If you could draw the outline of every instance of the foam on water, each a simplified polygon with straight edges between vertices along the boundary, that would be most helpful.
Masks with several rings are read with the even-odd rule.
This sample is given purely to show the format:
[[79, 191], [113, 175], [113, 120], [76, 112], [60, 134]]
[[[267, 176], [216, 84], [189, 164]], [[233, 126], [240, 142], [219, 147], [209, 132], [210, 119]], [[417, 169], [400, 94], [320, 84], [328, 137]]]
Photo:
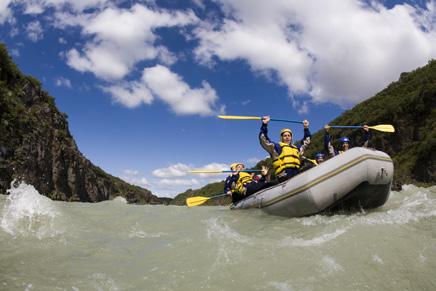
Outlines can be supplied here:
[[127, 204], [127, 202], [126, 198], [119, 196], [116, 197], [111, 201], [119, 203]]
[[134, 238], [134, 237], [143, 239], [146, 238], [159, 238], [163, 236], [167, 236], [168, 234], [169, 233], [159, 232], [147, 232], [138, 228], [141, 228], [137, 222], [132, 228], [129, 235], [129, 238]]
[[109, 276], [107, 274], [101, 273], [94, 273], [90, 276], [89, 276], [92, 281], [93, 279], [93, 287], [97, 290], [101, 291], [108, 290], [112, 291], [121, 290], [117, 285], [115, 281]]
[[218, 218], [214, 217], [204, 221], [207, 226], [207, 235], [208, 239], [217, 239], [244, 244], [248, 243], [249, 241], [248, 237], [243, 236], [233, 229], [227, 224]]
[[283, 247], [287, 246], [300, 247], [307, 247], [318, 246], [328, 242], [335, 239], [340, 236], [346, 232], [348, 228], [340, 228], [331, 233], [328, 233], [317, 236], [312, 239], [307, 240], [299, 238], [288, 237], [284, 239], [283, 239], [280, 245]]
[[13, 186], [8, 191], [9, 196], [7, 197], [3, 208], [0, 213], [0, 228], [14, 237], [19, 235], [24, 236], [34, 236], [40, 239], [55, 236], [63, 232], [56, 222], [60, 216], [59, 212], [56, 208], [53, 201], [39, 193], [32, 185], [28, 185], [24, 183], [20, 183], [17, 187]]
[[372, 225], [389, 224], [405, 224], [418, 221], [422, 219], [436, 216], [436, 198], [431, 198], [431, 193], [435, 191], [436, 187], [426, 188], [421, 188], [411, 185], [405, 185], [401, 192], [392, 191], [387, 205], [374, 211], [366, 213], [365, 212], [349, 215], [336, 215], [332, 216], [318, 215], [297, 219], [298, 222], [305, 226], [314, 226], [336, 224], [345, 222], [350, 226], [358, 224]]
[[215, 262], [213, 268], [220, 269], [222, 265], [230, 264], [234, 264], [241, 259], [242, 254], [242, 250], [245, 246], [250, 245], [250, 239], [247, 237], [240, 234], [235, 230], [231, 228], [228, 224], [221, 219], [216, 217], [214, 217], [203, 221], [206, 226], [207, 237], [209, 241], [213, 241], [217, 242], [218, 246], [217, 254]]
[[324, 270], [325, 270], [325, 274], [330, 275], [336, 272], [343, 271], [344, 271], [344, 269], [333, 257], [329, 256], [324, 256], [321, 261], [321, 265]]

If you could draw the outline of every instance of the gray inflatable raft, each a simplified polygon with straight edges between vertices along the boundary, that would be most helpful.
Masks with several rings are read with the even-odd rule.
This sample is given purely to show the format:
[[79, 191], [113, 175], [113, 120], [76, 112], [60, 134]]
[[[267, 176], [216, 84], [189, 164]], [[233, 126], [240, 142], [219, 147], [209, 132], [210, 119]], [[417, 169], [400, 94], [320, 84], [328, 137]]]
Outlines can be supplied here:
[[232, 205], [230, 209], [260, 208], [267, 213], [274, 215], [290, 217], [298, 217], [311, 215], [323, 212], [333, 213], [340, 211], [349, 211], [375, 208], [384, 204], [388, 200], [392, 182], [394, 169], [392, 160], [386, 153], [367, 148], [355, 147], [282, 183], [262, 190]]

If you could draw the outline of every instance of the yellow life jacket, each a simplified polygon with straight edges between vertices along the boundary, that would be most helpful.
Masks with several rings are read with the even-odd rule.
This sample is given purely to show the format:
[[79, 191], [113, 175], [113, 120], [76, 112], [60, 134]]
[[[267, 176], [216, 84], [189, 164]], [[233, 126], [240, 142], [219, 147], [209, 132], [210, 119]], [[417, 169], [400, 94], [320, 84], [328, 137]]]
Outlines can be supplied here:
[[252, 176], [249, 174], [245, 172], [239, 172], [239, 178], [236, 183], [236, 191], [240, 193], [243, 193], [244, 191], [244, 185], [248, 183], [253, 182]]
[[300, 156], [298, 148], [294, 145], [288, 145], [290, 144], [280, 142], [279, 144], [281, 148], [281, 154], [273, 161], [273, 165], [275, 170], [275, 174], [277, 175], [284, 171], [284, 170], [288, 168], [292, 168], [299, 169], [300, 167]]

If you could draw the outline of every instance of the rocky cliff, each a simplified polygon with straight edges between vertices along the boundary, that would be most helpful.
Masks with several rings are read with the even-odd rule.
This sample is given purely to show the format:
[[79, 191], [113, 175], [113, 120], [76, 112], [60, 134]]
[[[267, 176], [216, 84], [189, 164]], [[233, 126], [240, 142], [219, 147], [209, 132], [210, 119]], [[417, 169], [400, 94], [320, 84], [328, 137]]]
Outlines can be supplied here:
[[36, 79], [22, 74], [10, 58], [4, 45], [0, 45], [0, 193], [5, 193], [13, 180], [22, 181], [34, 185], [39, 192], [55, 200], [96, 202], [110, 199], [117, 196], [125, 197], [129, 203], [144, 203], [161, 204], [160, 199], [147, 190], [127, 183], [106, 173], [98, 167], [94, 165], [82, 155], [68, 129], [67, 116], [57, 110], [54, 100], [48, 93], [42, 90], [41, 85]]

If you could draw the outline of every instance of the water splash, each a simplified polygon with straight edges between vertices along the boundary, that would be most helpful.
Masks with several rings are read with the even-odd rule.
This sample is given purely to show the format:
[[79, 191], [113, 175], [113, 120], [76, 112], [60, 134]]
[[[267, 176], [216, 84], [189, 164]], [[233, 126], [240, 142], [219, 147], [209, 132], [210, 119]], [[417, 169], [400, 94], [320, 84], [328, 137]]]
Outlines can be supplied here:
[[405, 185], [401, 192], [392, 191], [391, 196], [387, 204], [382, 208], [377, 209], [364, 213], [358, 213], [351, 215], [336, 215], [332, 216], [318, 215], [296, 219], [302, 226], [308, 226], [333, 225], [346, 223], [348, 225], [372, 225], [395, 224], [406, 224], [412, 222], [416, 222], [424, 218], [428, 218], [436, 216], [436, 187], [424, 188], [420, 188], [413, 185]]
[[0, 227], [6, 232], [15, 237], [19, 235], [27, 237], [28, 236], [34, 236], [41, 239], [55, 236], [62, 232], [56, 222], [61, 215], [54, 205], [54, 202], [45, 196], [39, 194], [37, 190], [31, 185], [21, 183], [17, 186], [12, 186], [8, 193], [9, 195], [3, 208], [0, 213]]
[[127, 202], [126, 198], [119, 196], [116, 197], [112, 200], [113, 202], [127, 204]]

